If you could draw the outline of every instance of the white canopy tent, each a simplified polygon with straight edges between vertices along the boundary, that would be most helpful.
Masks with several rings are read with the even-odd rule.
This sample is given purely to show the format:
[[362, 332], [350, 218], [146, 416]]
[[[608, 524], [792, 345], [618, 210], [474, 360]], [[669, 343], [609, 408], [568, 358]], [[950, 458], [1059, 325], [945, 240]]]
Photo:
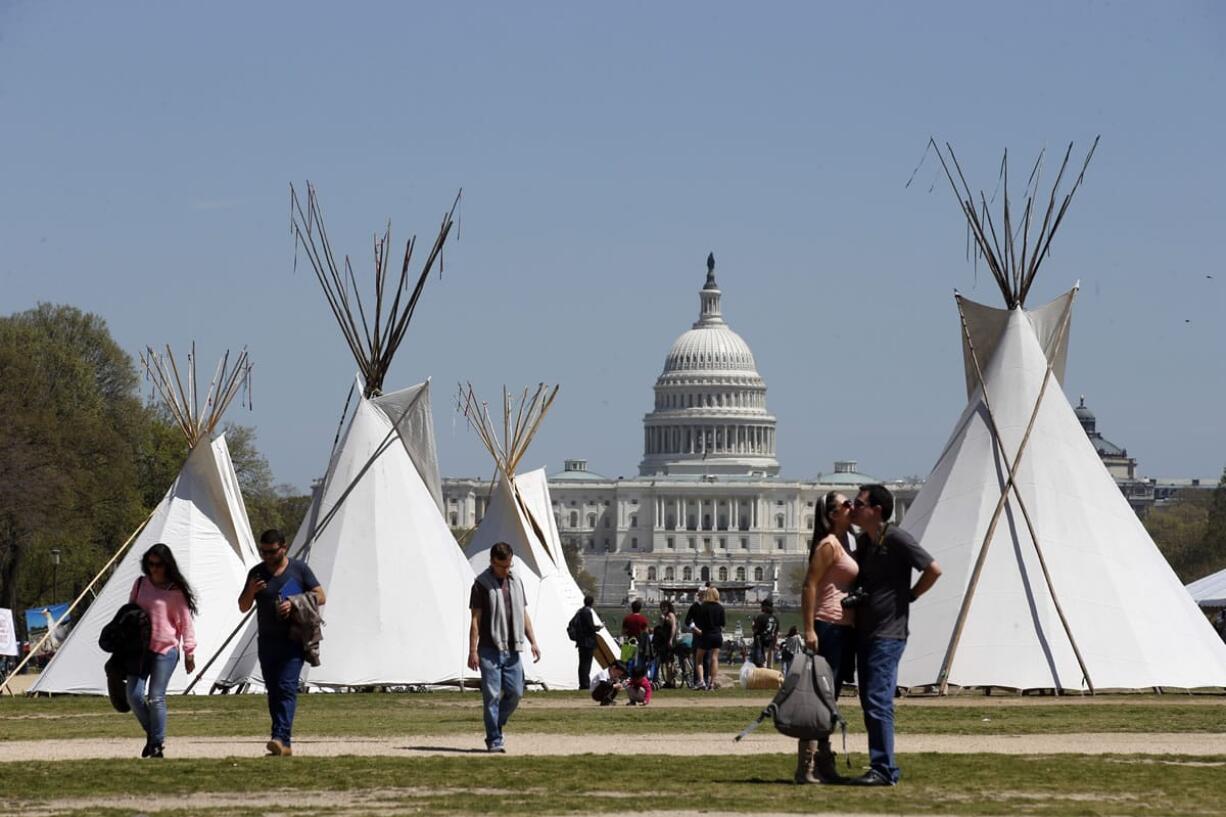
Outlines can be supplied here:
[[1194, 601], [1201, 607], [1212, 608], [1226, 607], [1226, 569], [1209, 575], [1186, 585], [1186, 589]]
[[[194, 619], [198, 658], [216, 654], [242, 617], [235, 603], [248, 571], [258, 558], [243, 499], [224, 435], [208, 442], [208, 436], [249, 371], [244, 352], [232, 371], [223, 365], [205, 401], [205, 413], [197, 416], [188, 389], [179, 387], [177, 375], [168, 379], [170, 371], [150, 349], [146, 364], [192, 447], [178, 476], [112, 574], [33, 686], [31, 693], [108, 694], [103, 665], [109, 656], [98, 647], [99, 633], [128, 599], [134, 583], [141, 574], [141, 557], [153, 544], [164, 543], [170, 548], [179, 567], [195, 593], [199, 610]], [[186, 691], [190, 680], [181, 659], [167, 689], [175, 695]], [[194, 353], [190, 361], [190, 382], [195, 380]]]
[[929, 477], [902, 523], [942, 565], [943, 577], [911, 610], [909, 642], [898, 671], [901, 687], [935, 686], [944, 694], [950, 685], [1079, 691], [1226, 686], [1226, 650], [1154, 544], [1098, 456], [1061, 390], [1075, 289], [1038, 310], [1026, 311], [1024, 302], [1054, 234], [1085, 174], [1085, 166], [1057, 207], [1057, 194], [1072, 148], [1070, 144], [1040, 225], [1031, 185], [1037, 187], [1043, 156], [1031, 173], [1024, 208], [1010, 209], [1007, 162], [1002, 163], [1004, 227], [997, 229], [983, 196], [972, 196], [955, 158], [938, 153], [959, 199], [976, 247], [1003, 293], [1007, 308], [998, 310], [956, 297], [961, 318], [968, 403]]

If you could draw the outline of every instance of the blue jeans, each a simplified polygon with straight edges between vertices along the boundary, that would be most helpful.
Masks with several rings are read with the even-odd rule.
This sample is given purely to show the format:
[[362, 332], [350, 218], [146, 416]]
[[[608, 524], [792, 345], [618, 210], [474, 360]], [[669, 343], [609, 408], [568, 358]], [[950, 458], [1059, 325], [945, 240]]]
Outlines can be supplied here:
[[521, 699], [524, 688], [524, 674], [520, 654], [516, 652], [502, 652], [492, 647], [480, 647], [478, 651], [482, 681], [483, 713], [487, 748], [495, 748], [503, 745], [502, 730]]
[[153, 654], [146, 689], [146, 678], [139, 676], [129, 676], [126, 681], [126, 694], [129, 705], [146, 733], [148, 741], [151, 745], [160, 745], [164, 743], [167, 712], [165, 696], [167, 687], [178, 662], [178, 650], [176, 646], [164, 654]]
[[818, 654], [825, 659], [830, 666], [835, 685], [836, 699], [840, 693], [845, 679], [849, 677], [855, 665], [855, 653], [856, 649], [855, 632], [852, 627], [834, 624], [817, 619], [815, 623], [815, 630], [818, 637]]
[[299, 683], [304, 661], [301, 644], [283, 639], [260, 639], [258, 647], [258, 657], [268, 697], [268, 707], [271, 718], [271, 737], [278, 740], [286, 746], [290, 746]]
[[857, 648], [859, 691], [868, 741], [871, 767], [891, 781], [897, 783], [901, 772], [895, 764], [894, 749], [894, 698], [897, 685], [898, 666], [906, 645], [906, 640], [871, 638], [860, 643]]

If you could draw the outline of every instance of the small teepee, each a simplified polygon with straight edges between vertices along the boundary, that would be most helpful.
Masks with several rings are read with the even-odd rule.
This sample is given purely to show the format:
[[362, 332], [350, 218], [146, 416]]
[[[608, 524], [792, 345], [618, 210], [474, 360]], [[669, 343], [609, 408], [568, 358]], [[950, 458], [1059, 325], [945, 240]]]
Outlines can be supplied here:
[[1002, 165], [1003, 222], [999, 231], [983, 194], [972, 196], [952, 152], [937, 151], [960, 203], [976, 248], [1003, 293], [1006, 309], [995, 309], [955, 296], [961, 320], [968, 403], [929, 477], [902, 523], [941, 564], [945, 575], [911, 611], [911, 637], [898, 674], [901, 687], [991, 687], [1087, 692], [1109, 689], [1186, 688], [1226, 685], [1226, 650], [1154, 544], [1098, 456], [1061, 390], [1075, 288], [1039, 309], [1026, 310], [1027, 295], [1094, 151], [1091, 146], [1080, 173], [1061, 199], [1058, 193], [1073, 148], [1069, 145], [1040, 222], [1035, 202], [1042, 156], [1031, 174], [1020, 219], [1009, 200], [1007, 163]]
[[[563, 554], [544, 469], [516, 475], [517, 469], [559, 389], [540, 384], [530, 397], [527, 389], [515, 400], [504, 388], [500, 435], [486, 404], [479, 401], [471, 385], [461, 391], [459, 408], [495, 462], [496, 473], [488, 508], [464, 551], [474, 572], [478, 574], [489, 566], [489, 550], [500, 541], [511, 545], [515, 556], [513, 571], [523, 582], [528, 601], [528, 609], [541, 652], [541, 661], [525, 663], [525, 679], [551, 689], [577, 689], [578, 656], [576, 647], [567, 635], [567, 623], [583, 605], [584, 595], [570, 571]], [[600, 666], [606, 666], [616, 658], [617, 646], [606, 628], [599, 632], [595, 657]]]
[[[199, 611], [194, 620], [198, 659], [217, 653], [243, 617], [235, 605], [247, 572], [258, 558], [243, 500], [224, 435], [211, 439], [226, 409], [249, 381], [251, 366], [244, 350], [232, 363], [228, 353], [223, 357], [206, 392], [201, 393], [197, 387], [195, 350], [188, 358], [185, 380], [168, 346], [164, 357], [149, 349], [141, 359], [152, 382], [173, 420], [186, 436], [189, 453], [179, 475], [85, 613], [31, 689], [32, 693], [107, 694], [107, 685], [103, 666], [108, 657], [98, 646], [99, 633], [123, 604], [127, 603], [145, 551], [154, 544], [165, 543], [175, 555], [176, 562], [196, 594]], [[185, 693], [190, 681], [181, 659], [168, 688], [169, 693]]]
[[[319, 667], [307, 667], [302, 680], [314, 688], [460, 684], [467, 676], [468, 596], [474, 576], [441, 512], [441, 491], [432, 425], [429, 382], [384, 394], [383, 381], [403, 340], [429, 274], [441, 260], [442, 249], [453, 224], [454, 206], [444, 217], [433, 246], [410, 293], [409, 268], [416, 239], [407, 242], [398, 279], [388, 287], [388, 265], [392, 248], [389, 230], [376, 239], [374, 302], [363, 302], [348, 258], [339, 266], [332, 254], [314, 189], [309, 186], [306, 207], [292, 194], [293, 226], [298, 248], [307, 256], [359, 369], [356, 407], [332, 454], [326, 474], [290, 553], [306, 560], [327, 592]], [[218, 687], [260, 687], [254, 619], [238, 637], [239, 648], [222, 673]]]

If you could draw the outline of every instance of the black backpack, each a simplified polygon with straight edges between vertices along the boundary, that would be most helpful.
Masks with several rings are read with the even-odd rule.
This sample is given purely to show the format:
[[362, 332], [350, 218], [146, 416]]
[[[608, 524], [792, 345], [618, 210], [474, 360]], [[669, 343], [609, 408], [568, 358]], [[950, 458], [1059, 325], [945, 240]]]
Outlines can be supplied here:
[[583, 609], [579, 609], [572, 617], [568, 623], [566, 630], [568, 638], [573, 642], [579, 642], [583, 636], [582, 625], [580, 622], [580, 615]]
[[658, 623], [652, 631], [652, 640], [654, 649], [658, 653], [665, 651], [671, 646], [669, 639], [671, 628], [669, 621], [666, 619]]

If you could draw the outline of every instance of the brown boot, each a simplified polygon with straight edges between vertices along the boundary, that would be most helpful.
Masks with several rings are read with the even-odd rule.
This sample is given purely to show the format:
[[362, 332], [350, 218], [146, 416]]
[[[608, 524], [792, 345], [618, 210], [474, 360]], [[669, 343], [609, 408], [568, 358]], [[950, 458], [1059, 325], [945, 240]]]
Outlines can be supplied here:
[[837, 756], [832, 750], [827, 739], [817, 744], [815, 753], [813, 757], [813, 769], [817, 778], [821, 783], [831, 785], [838, 785], [846, 783], [846, 779], [839, 775], [837, 769]]
[[818, 784], [823, 781], [813, 776], [814, 759], [817, 748], [817, 741], [798, 740], [797, 766], [794, 776], [794, 782], [799, 785], [810, 784]]

